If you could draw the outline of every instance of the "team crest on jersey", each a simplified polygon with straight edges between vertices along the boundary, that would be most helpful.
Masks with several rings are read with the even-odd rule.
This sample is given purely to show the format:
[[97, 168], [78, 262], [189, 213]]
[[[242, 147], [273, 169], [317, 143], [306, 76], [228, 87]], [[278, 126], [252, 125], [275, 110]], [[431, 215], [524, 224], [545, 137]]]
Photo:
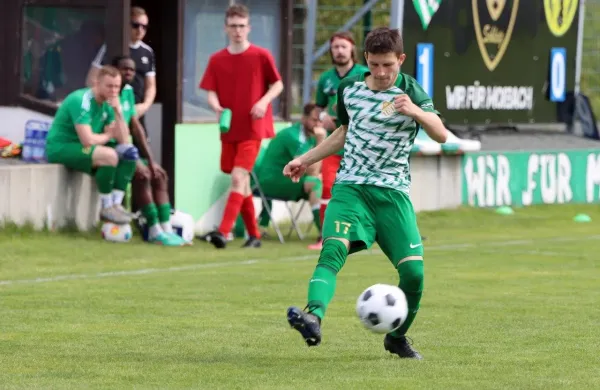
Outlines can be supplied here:
[[130, 109], [130, 105], [128, 101], [127, 102], [126, 100], [122, 106], [122, 110], [125, 111], [129, 111]]
[[104, 122], [107, 118], [107, 113], [105, 112], [104, 111], [102, 115], [102, 119]]
[[326, 80], [325, 85], [323, 89], [323, 91], [326, 95], [330, 95], [331, 96], [336, 94], [336, 91], [334, 87], [333, 86], [333, 82], [332, 84], [331, 80]]
[[393, 102], [385, 101], [382, 103], [381, 114], [385, 116], [391, 116], [396, 112]]

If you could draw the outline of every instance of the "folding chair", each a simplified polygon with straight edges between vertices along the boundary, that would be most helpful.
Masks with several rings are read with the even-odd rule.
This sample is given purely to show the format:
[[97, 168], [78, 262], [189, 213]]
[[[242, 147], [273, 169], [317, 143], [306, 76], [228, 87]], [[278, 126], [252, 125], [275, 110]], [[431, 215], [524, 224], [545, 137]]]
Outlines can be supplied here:
[[[266, 196], [262, 190], [255, 172], [251, 170], [251, 182], [252, 194], [261, 198], [262, 205], [266, 210], [272, 223], [280, 242], [283, 244], [284, 240], [281, 230], [273, 217], [271, 205], [273, 200], [281, 201], [284, 203], [289, 213], [291, 221], [291, 226], [288, 232], [287, 236], [288, 240], [295, 229], [300, 240], [303, 240], [306, 234], [310, 231], [312, 224], [309, 225], [309, 227], [305, 233], [300, 229], [297, 222], [307, 202], [305, 199], [286, 199]], [[295, 214], [289, 204], [289, 202], [301, 203], [299, 209]]]

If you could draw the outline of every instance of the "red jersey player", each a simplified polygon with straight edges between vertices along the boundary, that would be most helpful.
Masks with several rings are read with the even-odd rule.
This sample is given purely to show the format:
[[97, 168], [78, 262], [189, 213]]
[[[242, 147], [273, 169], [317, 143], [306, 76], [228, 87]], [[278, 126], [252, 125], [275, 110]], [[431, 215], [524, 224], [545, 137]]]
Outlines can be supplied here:
[[231, 231], [240, 211], [249, 235], [244, 247], [256, 248], [261, 246], [259, 229], [257, 223], [251, 190], [249, 173], [252, 169], [259, 151], [262, 139], [274, 137], [274, 129], [271, 102], [283, 91], [283, 83], [272, 56], [268, 50], [250, 43], [248, 39], [250, 29], [248, 8], [240, 4], [234, 4], [227, 9], [225, 16], [225, 29], [229, 39], [229, 45], [211, 56], [199, 87], [208, 91], [208, 104], [217, 113], [218, 118], [226, 107], [232, 111], [230, 130], [222, 134], [221, 171], [232, 175], [231, 191], [225, 207], [224, 214], [218, 230], [208, 234], [207, 239], [217, 248], [226, 248], [226, 237]]

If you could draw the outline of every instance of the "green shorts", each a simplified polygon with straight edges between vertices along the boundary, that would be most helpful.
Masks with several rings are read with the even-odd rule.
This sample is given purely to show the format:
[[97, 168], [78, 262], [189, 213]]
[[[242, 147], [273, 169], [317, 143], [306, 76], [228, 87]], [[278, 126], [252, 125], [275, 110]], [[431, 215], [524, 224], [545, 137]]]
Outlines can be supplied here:
[[337, 184], [333, 187], [331, 200], [328, 204], [323, 225], [323, 239], [334, 237], [350, 240], [350, 253], [354, 253], [371, 247], [374, 242], [378, 243], [382, 250], [394, 265], [399, 261], [410, 256], [423, 256], [423, 246], [412, 203], [408, 195], [400, 191], [369, 185]]
[[291, 179], [281, 175], [276, 176], [266, 175], [258, 178], [260, 186], [266, 197], [270, 197], [295, 201], [302, 199], [308, 199], [308, 194], [305, 193], [304, 188], [305, 177], [301, 178], [298, 183], [294, 183]]
[[71, 143], [52, 144], [47, 146], [46, 150], [48, 162], [51, 163], [61, 164], [71, 169], [89, 174], [92, 174], [93, 168], [92, 155], [96, 146], [84, 147], [80, 142], [73, 142]]

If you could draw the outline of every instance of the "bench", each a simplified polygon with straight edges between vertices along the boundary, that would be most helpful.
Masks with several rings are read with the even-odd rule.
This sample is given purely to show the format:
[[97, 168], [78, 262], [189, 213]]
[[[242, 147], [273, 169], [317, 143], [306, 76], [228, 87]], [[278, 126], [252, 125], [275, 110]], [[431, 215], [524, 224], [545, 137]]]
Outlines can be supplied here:
[[82, 173], [71, 171], [61, 165], [53, 164], [35, 164], [25, 163], [19, 160], [0, 159], [0, 223], [13, 223], [19, 226], [30, 224], [37, 230], [47, 228], [51, 230], [68, 226], [73, 226], [82, 231], [86, 231], [96, 227], [99, 220], [99, 212], [100, 204], [95, 182], [92, 177]]

